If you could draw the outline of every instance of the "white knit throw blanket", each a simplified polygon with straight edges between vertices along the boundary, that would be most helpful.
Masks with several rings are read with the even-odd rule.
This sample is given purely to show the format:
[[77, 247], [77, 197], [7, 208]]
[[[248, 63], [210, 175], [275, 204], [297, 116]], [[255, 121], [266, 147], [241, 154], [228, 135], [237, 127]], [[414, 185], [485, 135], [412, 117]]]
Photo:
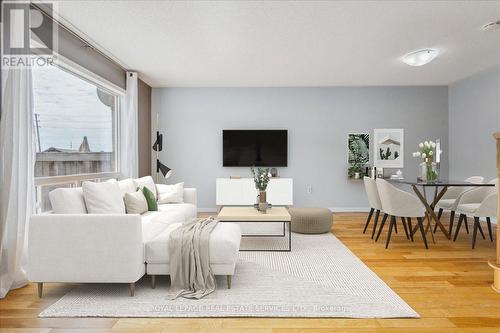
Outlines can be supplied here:
[[211, 217], [206, 219], [194, 218], [184, 223], [178, 228], [171, 232], [169, 243], [171, 284], [169, 298], [174, 299], [181, 297], [195, 299], [199, 299], [213, 292], [216, 288], [216, 280], [209, 263], [209, 237], [218, 222]]

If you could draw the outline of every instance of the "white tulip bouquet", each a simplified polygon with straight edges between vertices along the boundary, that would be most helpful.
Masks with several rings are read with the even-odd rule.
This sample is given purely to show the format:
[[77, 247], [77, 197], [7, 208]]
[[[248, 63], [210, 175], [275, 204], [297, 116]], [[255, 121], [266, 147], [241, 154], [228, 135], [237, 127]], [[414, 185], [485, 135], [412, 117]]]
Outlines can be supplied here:
[[419, 146], [419, 151], [413, 153], [413, 157], [420, 157], [425, 161], [422, 164], [422, 178], [427, 181], [436, 181], [438, 177], [437, 171], [433, 162], [435, 154], [439, 154], [443, 151], [437, 151], [436, 143], [432, 141], [425, 141], [418, 144], [418, 148]]

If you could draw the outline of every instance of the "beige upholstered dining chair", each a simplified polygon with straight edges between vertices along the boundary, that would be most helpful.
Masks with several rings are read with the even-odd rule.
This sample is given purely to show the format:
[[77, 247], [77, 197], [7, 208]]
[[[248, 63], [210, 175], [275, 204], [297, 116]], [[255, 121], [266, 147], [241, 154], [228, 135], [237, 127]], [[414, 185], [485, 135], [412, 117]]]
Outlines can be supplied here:
[[[414, 195], [399, 189], [383, 179], [377, 179], [376, 182], [379, 195], [383, 211], [390, 216], [390, 224], [386, 244], [386, 248], [388, 247], [391, 237], [393, 227], [396, 225], [397, 217], [401, 217], [401, 218], [407, 237], [413, 240], [413, 236], [411, 222], [411, 218], [416, 218], [426, 249], [428, 249], [428, 246], [423, 225], [423, 219], [425, 215], [425, 208], [419, 199]], [[383, 219], [376, 239], [378, 239], [385, 223], [385, 219]], [[408, 227], [406, 223], [405, 217], [408, 222]]]
[[474, 219], [474, 223], [472, 241], [472, 248], [475, 248], [477, 233], [478, 229], [485, 239], [480, 223], [480, 218], [486, 218], [490, 241], [493, 242], [492, 230], [490, 217], [494, 217], [497, 215], [498, 195], [498, 178], [496, 178], [487, 183], [494, 184], [494, 187], [481, 187], [468, 191], [462, 195], [456, 209], [460, 215], [453, 241], [456, 241], [463, 221], [467, 224], [467, 216], [472, 216]]
[[[449, 187], [446, 192], [436, 206], [439, 209], [437, 217], [440, 219], [444, 210], [450, 211], [449, 231], [449, 235], [452, 236], [452, 231], [455, 215], [456, 209], [459, 202], [461, 196], [468, 191], [472, 190], [474, 188], [466, 187]], [[484, 177], [478, 176], [471, 176], [463, 181], [471, 183], [479, 184], [484, 182]], [[436, 233], [437, 228], [437, 224], [435, 224], [433, 232]], [[468, 225], [465, 223], [467, 233], [469, 233]]]
[[365, 233], [372, 217], [375, 211], [375, 215], [371, 236], [372, 240], [374, 237], [380, 213], [382, 210], [382, 206], [377, 188], [375, 179], [370, 178], [365, 176], [364, 179], [364, 183], [365, 189], [370, 207], [370, 211], [367, 218], [363, 232]]

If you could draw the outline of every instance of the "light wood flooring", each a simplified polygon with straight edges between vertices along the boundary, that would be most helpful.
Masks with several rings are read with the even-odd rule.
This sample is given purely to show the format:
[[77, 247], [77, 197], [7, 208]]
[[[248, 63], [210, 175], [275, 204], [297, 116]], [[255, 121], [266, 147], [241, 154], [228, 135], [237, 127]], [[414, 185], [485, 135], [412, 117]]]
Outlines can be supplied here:
[[480, 332], [500, 332], [500, 296], [491, 289], [493, 271], [487, 266], [487, 261], [494, 258], [495, 253], [494, 244], [479, 237], [475, 250], [471, 250], [471, 236], [462, 231], [456, 243], [446, 240], [442, 234], [436, 234], [436, 244], [430, 244], [430, 249], [426, 251], [418, 235], [415, 243], [408, 242], [399, 223], [398, 234], [393, 236], [389, 249], [385, 249], [385, 235], [376, 243], [366, 234], [361, 234], [367, 214], [353, 213], [335, 214], [332, 232], [423, 317], [419, 319], [315, 319], [241, 318], [194, 319], [114, 318], [36, 318], [39, 312], [62, 296], [75, 286], [62, 284], [47, 284], [44, 289], [44, 299], [37, 299], [35, 283], [12, 292], [5, 299], [0, 301], [0, 329], [1, 333], [16, 332], [96, 332], [264, 332], [268, 333], [329, 332]]

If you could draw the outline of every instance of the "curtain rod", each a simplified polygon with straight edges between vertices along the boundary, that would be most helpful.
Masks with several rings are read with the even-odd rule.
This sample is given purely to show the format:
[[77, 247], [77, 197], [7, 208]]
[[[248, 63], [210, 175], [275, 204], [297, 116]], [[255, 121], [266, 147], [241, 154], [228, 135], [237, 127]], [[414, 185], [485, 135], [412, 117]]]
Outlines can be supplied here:
[[43, 8], [43, 4], [41, 3], [36, 4], [31, 2], [30, 5], [37, 9], [44, 15], [75, 37], [83, 43], [85, 47], [91, 48], [91, 49], [116, 65], [125, 71], [130, 71], [124, 67], [115, 60], [93, 45], [92, 45], [86, 40], [80, 36], [71, 29], [56, 19], [51, 15]]

